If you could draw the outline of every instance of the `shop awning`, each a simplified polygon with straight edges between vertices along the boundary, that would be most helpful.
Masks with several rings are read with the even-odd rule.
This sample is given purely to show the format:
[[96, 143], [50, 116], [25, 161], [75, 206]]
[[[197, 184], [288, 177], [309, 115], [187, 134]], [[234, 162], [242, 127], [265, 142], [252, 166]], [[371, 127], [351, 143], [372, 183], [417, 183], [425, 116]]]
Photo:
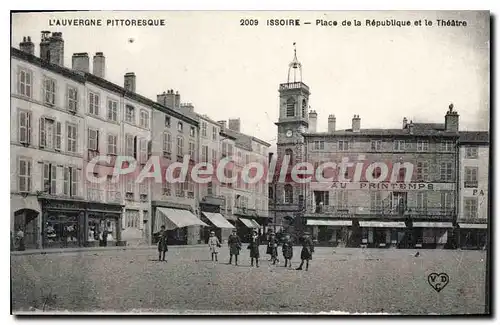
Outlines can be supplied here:
[[191, 226], [209, 226], [203, 222], [188, 210], [158, 207], [155, 220], [155, 232], [159, 231], [161, 226], [165, 225], [166, 229], [169, 230]]
[[312, 219], [307, 219], [307, 225], [322, 226], [352, 226], [352, 221], [350, 220], [332, 220]]
[[256, 227], [254, 223], [253, 223], [251, 219], [243, 218], [239, 218], [240, 222], [241, 220], [245, 226], [249, 228], [258, 228], [259, 226]]
[[459, 223], [459, 227], [463, 229], [487, 229], [488, 224], [475, 224]]
[[360, 227], [365, 227], [384, 228], [404, 228], [406, 227], [405, 222], [397, 222], [379, 221], [359, 221]]
[[254, 224], [254, 228], [260, 228], [261, 226], [257, 221], [253, 219], [248, 219]]
[[453, 228], [453, 224], [450, 222], [413, 222], [413, 227], [416, 228]]
[[236, 228], [228, 222], [220, 213], [216, 213], [202, 212], [205, 217], [214, 225], [219, 228], [227, 228], [231, 229]]

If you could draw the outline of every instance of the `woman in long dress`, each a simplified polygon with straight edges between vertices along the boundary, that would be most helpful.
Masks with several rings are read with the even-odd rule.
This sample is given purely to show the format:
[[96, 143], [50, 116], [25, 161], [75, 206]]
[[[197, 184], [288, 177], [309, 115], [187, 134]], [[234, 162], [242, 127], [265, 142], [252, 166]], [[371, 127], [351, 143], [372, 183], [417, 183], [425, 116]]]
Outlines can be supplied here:
[[216, 262], [218, 261], [218, 257], [217, 257], [219, 249], [221, 246], [219, 239], [215, 236], [215, 232], [211, 230], [210, 235], [208, 242], [209, 247], [211, 254], [212, 261], [214, 261], [214, 256]]
[[259, 260], [260, 256], [259, 249], [260, 242], [257, 231], [254, 230], [252, 235], [250, 239], [250, 243], [248, 247], [250, 251], [251, 265], [252, 267], [254, 264], [254, 258], [256, 263], [256, 267], [259, 267]]

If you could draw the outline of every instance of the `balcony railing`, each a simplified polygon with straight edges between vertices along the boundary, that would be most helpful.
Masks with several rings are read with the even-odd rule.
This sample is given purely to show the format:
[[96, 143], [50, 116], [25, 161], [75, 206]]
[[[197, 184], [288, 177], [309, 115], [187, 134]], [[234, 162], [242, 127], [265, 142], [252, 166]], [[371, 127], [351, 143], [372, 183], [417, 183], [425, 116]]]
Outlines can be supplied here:
[[444, 218], [448, 217], [451, 218], [455, 216], [455, 209], [451, 208], [414, 208], [410, 207], [403, 209], [398, 207], [394, 208], [386, 208], [382, 207], [378, 208], [374, 208], [361, 206], [351, 206], [347, 207], [331, 206], [313, 206], [306, 209], [307, 214], [327, 215], [333, 217], [362, 217], [381, 216], [399, 218], [404, 218], [433, 217]]
[[118, 191], [108, 191], [106, 192], [107, 202], [110, 203], [121, 203], [122, 196], [120, 192]]
[[465, 181], [464, 183], [464, 187], [467, 188], [477, 188], [478, 186], [478, 182], [477, 180], [475, 181]]
[[104, 202], [104, 190], [98, 189], [89, 188], [88, 190], [87, 188], [87, 197], [88, 201], [95, 202]]
[[301, 82], [295, 82], [291, 83], [286, 83], [280, 84], [279, 89], [280, 90], [297, 89], [304, 88], [308, 90], [309, 90], [309, 87], [305, 84]]

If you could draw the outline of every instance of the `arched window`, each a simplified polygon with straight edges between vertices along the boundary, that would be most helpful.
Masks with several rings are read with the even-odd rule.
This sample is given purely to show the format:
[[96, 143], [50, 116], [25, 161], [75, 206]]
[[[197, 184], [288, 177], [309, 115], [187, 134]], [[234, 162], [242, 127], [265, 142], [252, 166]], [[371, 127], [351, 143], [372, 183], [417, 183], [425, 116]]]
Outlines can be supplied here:
[[274, 200], [274, 189], [271, 185], [269, 188], [268, 194], [269, 200]]
[[293, 189], [292, 185], [288, 184], [287, 183], [284, 187], [284, 203], [293, 203]]
[[307, 101], [304, 99], [302, 102], [302, 117], [304, 117], [304, 119], [307, 115]]
[[289, 98], [287, 101], [286, 111], [286, 115], [287, 117], [291, 117], [295, 116], [295, 100], [293, 98]]
[[285, 150], [285, 156], [289, 156], [289, 158], [290, 166], [293, 162], [293, 153], [292, 149], [289, 149], [289, 148]]

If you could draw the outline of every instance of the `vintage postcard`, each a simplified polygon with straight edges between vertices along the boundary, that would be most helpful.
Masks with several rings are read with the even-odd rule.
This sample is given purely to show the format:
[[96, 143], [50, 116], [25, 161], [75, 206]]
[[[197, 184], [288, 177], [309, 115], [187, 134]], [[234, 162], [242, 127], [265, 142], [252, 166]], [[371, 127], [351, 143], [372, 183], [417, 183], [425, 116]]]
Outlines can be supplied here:
[[486, 11], [77, 11], [73, 12], [11, 12], [10, 169], [11, 314], [104, 313], [181, 314], [297, 314], [490, 315], [490, 59], [490, 13]]

